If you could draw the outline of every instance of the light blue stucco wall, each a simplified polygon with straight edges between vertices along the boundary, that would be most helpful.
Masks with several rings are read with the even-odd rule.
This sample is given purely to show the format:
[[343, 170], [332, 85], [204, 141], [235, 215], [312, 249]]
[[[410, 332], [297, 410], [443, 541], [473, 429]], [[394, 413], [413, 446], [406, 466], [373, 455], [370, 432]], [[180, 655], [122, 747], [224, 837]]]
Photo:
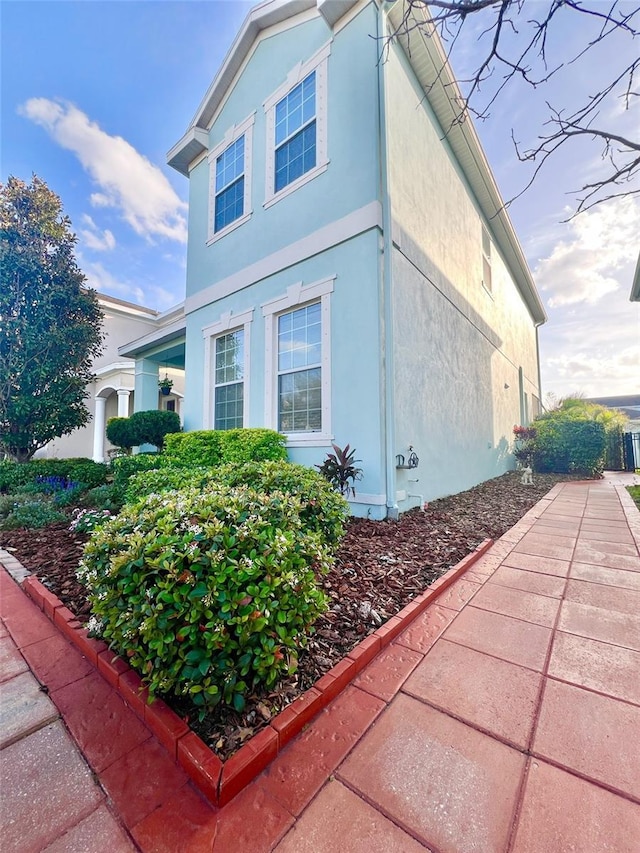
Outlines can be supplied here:
[[[188, 297], [247, 266], [364, 206], [378, 198], [377, 47], [372, 35], [376, 30], [375, 8], [371, 3], [346, 27], [334, 35], [321, 16], [263, 40], [259, 43], [210, 129], [210, 151], [223, 140], [227, 131], [256, 111], [253, 133], [252, 164], [252, 216], [250, 220], [215, 243], [207, 247], [209, 183], [209, 165], [205, 158], [192, 170], [190, 176], [189, 233], [186, 292]], [[329, 164], [327, 171], [265, 210], [266, 120], [263, 102], [284, 83], [296, 64], [307, 60], [331, 40], [331, 51], [328, 62], [327, 115], [328, 152]]]
[[[236, 315], [254, 309], [250, 333], [250, 372], [248, 408], [250, 426], [265, 426], [265, 322], [261, 306], [266, 302], [284, 296], [291, 285], [301, 281], [305, 286], [335, 275], [334, 288], [330, 298], [331, 348], [331, 434], [336, 444], [355, 446], [365, 476], [357, 487], [359, 493], [383, 496], [384, 488], [380, 414], [381, 409], [380, 388], [381, 355], [378, 334], [379, 312], [379, 230], [373, 227], [367, 232], [189, 314], [187, 318], [187, 384], [184, 407], [184, 425], [187, 430], [202, 428], [207, 395], [204, 386], [205, 345], [202, 330], [220, 319], [221, 315], [229, 311]], [[291, 447], [288, 454], [293, 461], [308, 465], [322, 462], [331, 445], [327, 442], [323, 447]]]
[[[404, 54], [396, 47], [384, 69], [388, 83], [390, 190], [394, 224], [393, 295], [395, 359], [395, 438], [398, 450], [406, 455], [410, 443], [421, 458], [418, 470], [397, 472], [397, 488], [401, 494], [411, 492], [430, 499], [460, 491], [504, 472], [515, 465], [511, 451], [513, 424], [521, 421], [517, 374], [522, 367], [527, 394], [539, 396], [535, 324], [495, 241], [491, 251], [492, 292], [482, 285], [482, 225], [492, 230], [437, 122]], [[399, 500], [401, 510], [418, 503], [418, 498]]]

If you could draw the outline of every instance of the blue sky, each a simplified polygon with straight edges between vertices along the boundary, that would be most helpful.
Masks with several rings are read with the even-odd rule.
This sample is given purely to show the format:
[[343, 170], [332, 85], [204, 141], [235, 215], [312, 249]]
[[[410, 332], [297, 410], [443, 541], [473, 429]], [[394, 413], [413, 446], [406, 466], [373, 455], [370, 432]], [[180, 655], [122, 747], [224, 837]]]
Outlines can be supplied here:
[[[166, 151], [183, 135], [252, 3], [235, 0], [164, 2], [157, 0], [103, 0], [80, 2], [1, 0], [1, 142], [0, 181], [12, 175], [28, 180], [34, 171], [58, 194], [79, 238], [77, 255], [90, 284], [101, 291], [160, 310], [169, 308], [184, 297], [188, 181], [165, 164]], [[634, 268], [640, 247], [640, 202], [627, 199], [601, 206], [564, 225], [572, 198], [566, 194], [601, 169], [600, 148], [583, 143], [552, 162], [531, 190], [509, 210], [550, 317], [541, 331], [542, 390], [560, 395], [581, 391], [590, 396], [640, 392], [640, 306], [628, 302]], [[590, 92], [636, 45], [613, 40], [557, 76], [552, 84], [535, 91], [511, 85], [485, 121], [476, 126], [505, 199], [522, 189], [529, 173], [513, 154], [511, 126], [521, 141], [532, 142], [544, 118], [544, 100], [570, 104], [583, 92]], [[560, 59], [589, 32], [567, 15], [554, 29], [549, 51]], [[629, 113], [612, 106], [606, 115], [607, 124], [636, 138], [640, 132], [640, 104]], [[463, 76], [478, 46], [468, 36], [453, 59], [457, 72]], [[481, 32], [480, 19], [472, 23], [471, 37]], [[537, 0], [528, 0], [526, 7], [536, 7]]]

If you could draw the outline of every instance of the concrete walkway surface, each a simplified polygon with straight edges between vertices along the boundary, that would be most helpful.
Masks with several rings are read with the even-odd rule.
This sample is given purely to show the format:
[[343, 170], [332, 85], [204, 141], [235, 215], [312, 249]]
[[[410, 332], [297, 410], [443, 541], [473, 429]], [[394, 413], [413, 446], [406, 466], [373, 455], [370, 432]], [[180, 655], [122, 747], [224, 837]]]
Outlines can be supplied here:
[[598, 481], [560, 483], [365, 668], [350, 685], [229, 804], [218, 810], [205, 800], [154, 737], [90, 663], [75, 650], [5, 571], [0, 571], [0, 687], [3, 695], [0, 716], [0, 837], [4, 853], [95, 853], [141, 850], [145, 853], [337, 853], [570, 853], [639, 853], [640, 837], [640, 514], [622, 485], [634, 476], [617, 475]]

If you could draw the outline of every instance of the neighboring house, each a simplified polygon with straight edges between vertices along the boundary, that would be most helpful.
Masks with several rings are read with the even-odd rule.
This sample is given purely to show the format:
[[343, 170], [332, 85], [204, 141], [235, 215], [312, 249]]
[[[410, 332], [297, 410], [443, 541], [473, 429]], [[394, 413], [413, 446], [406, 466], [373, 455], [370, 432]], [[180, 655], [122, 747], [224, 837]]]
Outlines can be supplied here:
[[[183, 353], [186, 374], [185, 429], [266, 426], [287, 434], [290, 458], [310, 466], [322, 462], [332, 443], [355, 446], [364, 475], [352, 504], [355, 514], [391, 517], [430, 498], [463, 490], [514, 467], [510, 448], [514, 423], [527, 423], [539, 410], [540, 391], [537, 328], [546, 318], [520, 246], [471, 122], [456, 123], [451, 74], [440, 41], [413, 31], [410, 45], [395, 42], [381, 64], [382, 37], [400, 20], [402, 3], [382, 8], [371, 0], [271, 0], [252, 9], [185, 135], [168, 154], [168, 162], [189, 179], [190, 195], [186, 296], [183, 319], [119, 350], [137, 361], [136, 408], [145, 406], [165, 352]], [[406, 468], [412, 448], [419, 458], [418, 468]]]
[[[136, 409], [134, 388], [135, 384], [136, 361], [119, 356], [118, 349], [126, 341], [143, 336], [163, 325], [168, 315], [161, 315], [156, 311], [102, 294], [97, 294], [99, 304], [103, 313], [105, 337], [103, 353], [94, 361], [93, 368], [95, 379], [87, 386], [88, 395], [86, 403], [91, 415], [91, 420], [87, 425], [51, 442], [36, 455], [42, 458], [90, 457], [97, 461], [104, 461], [112, 446], [105, 437], [107, 419], [117, 416], [128, 416]], [[183, 370], [174, 370], [171, 360], [162, 361], [162, 377], [167, 373], [174, 382], [170, 395], [164, 396], [158, 391], [158, 371], [154, 373], [155, 382], [155, 393], [146, 408], [168, 408], [180, 412], [183, 393], [184, 377]]]
[[593, 398], [586, 398], [586, 402], [597, 404], [608, 408], [617, 410], [623, 413], [629, 419], [624, 429], [631, 432], [640, 432], [640, 394], [634, 395], [623, 395]]

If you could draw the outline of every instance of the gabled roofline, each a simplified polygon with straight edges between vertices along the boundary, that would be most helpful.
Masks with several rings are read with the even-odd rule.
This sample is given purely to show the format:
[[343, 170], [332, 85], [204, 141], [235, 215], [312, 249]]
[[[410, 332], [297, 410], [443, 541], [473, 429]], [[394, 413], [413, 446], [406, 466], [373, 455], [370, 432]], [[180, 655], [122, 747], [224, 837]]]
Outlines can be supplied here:
[[[518, 287], [536, 325], [544, 324], [547, 316], [533, 281], [530, 270], [477, 134], [471, 120], [459, 121], [459, 116], [451, 97], [463, 98], [437, 33], [426, 36], [422, 25], [412, 29], [410, 46], [407, 36], [399, 36], [398, 40], [424, 91], [427, 99], [463, 171], [515, 279]], [[406, 0], [398, 0], [389, 13], [390, 22], [397, 30], [409, 5]], [[412, 7], [411, 16], [417, 24], [424, 22], [426, 14], [424, 7]]]
[[[508, 265], [536, 325], [544, 324], [547, 316], [534, 284], [528, 265], [476, 132], [470, 119], [460, 123], [452, 102], [452, 95], [461, 95], [437, 32], [428, 38], [420, 28], [413, 30], [410, 50], [407, 37], [399, 37], [399, 41], [462, 169]], [[233, 80], [261, 31], [311, 9], [318, 9], [330, 27], [361, 0], [266, 0], [249, 12], [222, 65], [202, 101], [187, 132], [168, 154], [168, 163], [188, 177], [188, 164], [207, 149], [207, 128]], [[391, 22], [397, 29], [411, 0], [397, 0], [387, 13]], [[413, 7], [410, 12], [417, 24], [427, 14], [423, 7]]]
[[630, 301], [636, 301], [640, 302], [640, 254], [639, 254], [634, 276], [630, 297]]
[[[267, 0], [251, 9], [230, 48], [220, 68], [198, 107], [189, 129], [179, 142], [167, 154], [167, 163], [188, 177], [188, 164], [207, 148], [208, 127], [233, 80], [261, 31], [285, 21], [303, 12], [318, 8], [329, 23], [333, 16], [327, 13], [327, 8], [333, 5], [325, 0]], [[337, 0], [333, 12], [345, 13], [358, 0]]]

